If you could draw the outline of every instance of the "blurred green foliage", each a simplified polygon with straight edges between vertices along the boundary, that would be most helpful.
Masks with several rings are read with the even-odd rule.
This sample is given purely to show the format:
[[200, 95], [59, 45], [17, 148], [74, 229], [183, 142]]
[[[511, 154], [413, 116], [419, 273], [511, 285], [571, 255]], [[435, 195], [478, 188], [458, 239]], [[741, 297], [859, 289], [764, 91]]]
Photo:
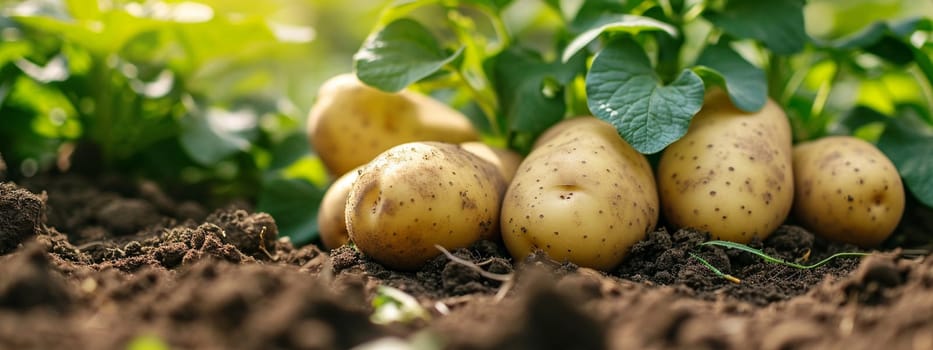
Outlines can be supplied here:
[[237, 0], [174, 1], [82, 0], [0, 1], [0, 149], [15, 178], [53, 171], [81, 171], [91, 175], [117, 171], [133, 177], [147, 177], [208, 203], [220, 204], [232, 198], [246, 198], [275, 216], [282, 232], [303, 244], [316, 236], [315, 207], [328, 180], [304, 135], [304, 118], [312, 103], [317, 85], [332, 75], [350, 70], [350, 56], [357, 48], [382, 4], [374, 1], [335, 1], [281, 0], [262, 2]]

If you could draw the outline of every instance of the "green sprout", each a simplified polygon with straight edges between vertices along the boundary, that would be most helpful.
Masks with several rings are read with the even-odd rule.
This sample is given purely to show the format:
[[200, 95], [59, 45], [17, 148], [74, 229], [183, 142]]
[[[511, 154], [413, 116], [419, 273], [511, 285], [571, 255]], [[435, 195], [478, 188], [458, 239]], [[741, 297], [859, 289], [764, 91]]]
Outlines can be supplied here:
[[379, 286], [375, 297], [372, 302], [374, 311], [370, 318], [372, 322], [379, 324], [387, 324], [397, 322], [410, 322], [419, 319], [429, 320], [431, 315], [422, 307], [416, 298], [398, 289], [387, 286]]

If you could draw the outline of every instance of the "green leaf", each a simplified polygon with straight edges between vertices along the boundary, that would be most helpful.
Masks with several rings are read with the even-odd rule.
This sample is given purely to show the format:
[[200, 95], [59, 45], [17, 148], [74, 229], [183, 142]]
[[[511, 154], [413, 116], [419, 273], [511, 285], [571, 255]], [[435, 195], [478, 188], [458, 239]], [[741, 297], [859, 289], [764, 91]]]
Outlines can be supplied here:
[[288, 236], [294, 244], [298, 246], [307, 244], [318, 237], [317, 218], [318, 207], [325, 191], [302, 179], [287, 178], [277, 174], [267, 177], [263, 182], [256, 210], [270, 214], [275, 220], [281, 236]]
[[933, 23], [929, 18], [916, 17], [894, 22], [876, 22], [853, 34], [834, 40], [823, 45], [835, 48], [841, 50], [850, 50], [858, 48], [866, 48], [872, 46], [886, 36], [890, 36], [901, 39], [905, 39], [918, 30], [929, 30]]
[[310, 154], [309, 140], [304, 132], [296, 132], [291, 134], [281, 141], [273, 146], [270, 150], [272, 154], [272, 160], [270, 165], [270, 169], [278, 169], [286, 167], [292, 164], [302, 158]]
[[717, 44], [706, 47], [697, 60], [697, 66], [693, 70], [710, 83], [721, 86], [726, 89], [733, 104], [740, 109], [747, 112], [759, 111], [764, 105], [767, 99], [767, 84], [764, 71], [745, 60], [741, 55], [736, 52], [726, 43], [721, 42]]
[[915, 61], [918, 67], [923, 75], [931, 86], [933, 86], [933, 59], [930, 58], [933, 56], [930, 52], [928, 52], [921, 48], [912, 47], [911, 50], [914, 56]]
[[643, 49], [632, 38], [622, 38], [612, 41], [596, 57], [586, 78], [586, 89], [589, 108], [597, 117], [614, 125], [624, 139], [640, 152], [646, 154], [659, 152], [685, 134], [692, 118], [701, 108], [705, 92], [703, 80], [691, 70], [685, 70], [672, 82], [665, 86], [651, 67], [649, 59]]
[[102, 13], [100, 4], [95, 1], [77, 0], [65, 0], [66, 7], [72, 18], [80, 20], [98, 20]]
[[536, 135], [563, 118], [566, 110], [566, 104], [563, 98], [563, 85], [570, 81], [569, 77], [585, 69], [582, 56], [566, 64], [545, 62], [540, 56], [534, 53], [513, 48], [502, 53], [493, 59], [496, 92], [498, 91], [504, 114], [508, 120], [511, 131], [526, 132]]
[[910, 108], [902, 106], [899, 110], [899, 116], [888, 124], [880, 138], [877, 145], [894, 163], [910, 191], [923, 203], [929, 207], [933, 207], [933, 157], [929, 156], [933, 153], [933, 127], [923, 122], [918, 113]]
[[932, 22], [925, 18], [913, 18], [897, 22], [876, 22], [858, 32], [830, 42], [820, 43], [821, 46], [841, 51], [863, 50], [897, 65], [905, 65], [914, 61], [914, 48], [909, 42], [909, 36], [917, 30], [928, 29]]
[[676, 28], [666, 23], [647, 17], [632, 15], [620, 15], [613, 20], [603, 24], [604, 21], [596, 22], [597, 25], [585, 31], [581, 34], [577, 36], [567, 45], [562, 54], [562, 61], [567, 62], [573, 56], [598, 37], [605, 32], [623, 32], [632, 34], [636, 34], [642, 31], [663, 31], [673, 37], [679, 36]]
[[572, 21], [568, 26], [571, 32], [576, 33], [582, 32], [597, 26], [601, 23], [607, 23], [613, 21], [609, 18], [617, 18], [619, 14], [629, 13], [633, 7], [639, 6], [642, 1], [595, 0], [594, 0], [582, 1], [582, 4], [573, 17]]
[[891, 118], [870, 107], [859, 105], [852, 109], [842, 116], [838, 122], [838, 130], [834, 130], [833, 134], [840, 135], [850, 135], [854, 134], [856, 130], [867, 125], [875, 123], [887, 123]]
[[365, 41], [360, 49], [354, 56], [354, 68], [359, 79], [367, 84], [389, 92], [396, 92], [419, 80], [436, 72], [462, 54], [462, 48], [450, 53], [445, 52], [431, 32], [418, 22], [408, 19], [401, 19], [393, 22], [372, 35]]
[[236, 153], [248, 150], [258, 135], [257, 117], [251, 110], [229, 111], [213, 107], [205, 110], [199, 107], [189, 108], [189, 115], [181, 120], [182, 130], [180, 141], [185, 150], [194, 161], [205, 166], [211, 166]]
[[808, 40], [804, 25], [803, 0], [730, 0], [721, 12], [708, 11], [705, 15], [713, 24], [721, 28], [727, 33], [736, 37], [760, 40], [770, 49], [778, 54], [789, 54], [801, 51]]

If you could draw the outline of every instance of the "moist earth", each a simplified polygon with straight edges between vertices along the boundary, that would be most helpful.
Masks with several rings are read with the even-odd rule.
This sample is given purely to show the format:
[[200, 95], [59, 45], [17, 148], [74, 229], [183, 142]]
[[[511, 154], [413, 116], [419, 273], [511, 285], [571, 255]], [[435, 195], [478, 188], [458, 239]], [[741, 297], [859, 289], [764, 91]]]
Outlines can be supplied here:
[[[210, 210], [195, 202], [175, 200], [152, 183], [86, 179], [72, 174], [0, 184], [0, 349], [121, 349], [149, 342], [182, 349], [360, 349], [398, 343], [449, 349], [813, 349], [933, 349], [933, 260], [920, 250], [892, 248], [861, 258], [839, 258], [817, 268], [801, 269], [765, 262], [750, 253], [716, 247], [697, 247], [709, 238], [697, 231], [660, 228], [636, 245], [617, 269], [608, 273], [555, 262], [540, 254], [515, 262], [498, 242], [483, 241], [432, 259], [423, 269], [412, 272], [394, 271], [366, 258], [350, 245], [326, 252], [313, 245], [297, 247], [280, 237], [273, 219], [242, 204]], [[765, 240], [750, 244], [775, 258], [810, 265], [835, 253], [859, 251], [857, 247], [827, 242], [790, 222]], [[425, 312], [422, 317], [389, 323], [372, 322], [373, 303], [384, 299], [384, 285], [414, 296]], [[891, 244], [930, 243], [930, 213], [911, 209]], [[737, 280], [721, 279], [697, 257]]]

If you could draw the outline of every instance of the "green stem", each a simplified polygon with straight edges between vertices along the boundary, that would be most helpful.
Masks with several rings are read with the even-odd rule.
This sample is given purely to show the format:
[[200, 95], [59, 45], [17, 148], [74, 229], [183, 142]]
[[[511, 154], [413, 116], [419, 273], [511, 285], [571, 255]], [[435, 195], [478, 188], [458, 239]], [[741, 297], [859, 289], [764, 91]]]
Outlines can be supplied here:
[[750, 253], [757, 256], [770, 263], [774, 263], [801, 269], [812, 269], [824, 265], [835, 258], [844, 257], [861, 257], [871, 255], [870, 253], [846, 252], [834, 254], [812, 265], [804, 265], [777, 258], [772, 257], [759, 250], [743, 244], [727, 241], [714, 240], [706, 242], [700, 244], [700, 246], [717, 246], [727, 248], [736, 249]]
[[741, 279], [731, 275], [723, 272], [698, 255], [691, 252], [688, 252], [689, 255], [698, 261], [715, 274], [720, 277], [729, 281], [737, 284], [741, 283]]
[[449, 9], [447, 18], [459, 42], [464, 44], [463, 59], [460, 67], [451, 67], [465, 84], [469, 91], [474, 97], [478, 106], [483, 112], [489, 123], [494, 136], [501, 140], [504, 136], [497, 119], [497, 112], [499, 108], [498, 99], [494, 92], [490, 82], [483, 71], [482, 60], [486, 50], [477, 43], [477, 37], [472, 30], [473, 26], [470, 19], [462, 15], [455, 9]]
[[114, 101], [112, 83], [112, 70], [108, 68], [106, 57], [95, 57], [91, 60], [94, 62], [92, 70], [93, 78], [90, 82], [89, 88], [93, 90], [94, 106], [93, 115], [85, 116], [85, 125], [90, 126], [89, 138], [91, 142], [96, 144], [100, 147], [101, 153], [104, 163], [108, 166], [112, 165], [113, 155], [112, 143], [113, 139], [113, 125], [114, 121], [113, 116]]

